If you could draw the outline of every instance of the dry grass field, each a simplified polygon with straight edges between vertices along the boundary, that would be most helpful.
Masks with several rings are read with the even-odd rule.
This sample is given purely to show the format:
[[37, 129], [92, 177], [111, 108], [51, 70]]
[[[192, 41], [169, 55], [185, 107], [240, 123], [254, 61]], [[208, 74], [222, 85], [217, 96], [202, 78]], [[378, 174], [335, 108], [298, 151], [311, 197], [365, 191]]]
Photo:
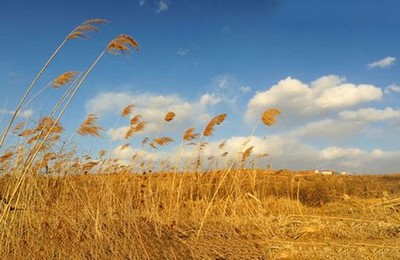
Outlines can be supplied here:
[[[146, 127], [146, 118], [134, 113], [134, 104], [124, 107], [117, 119], [129, 122], [123, 143], [114, 146], [120, 150], [135, 146], [149, 152], [151, 159], [135, 154], [129, 162], [122, 162], [114, 157], [111, 149], [83, 155], [77, 144], [83, 136], [99, 137], [101, 129], [97, 116], [90, 113], [78, 129], [73, 129], [75, 138], [66, 139], [60, 120], [86, 78], [105, 53], [113, 54], [124, 53], [131, 48], [138, 50], [140, 45], [130, 36], [122, 34], [111, 41], [86, 72], [66, 72], [57, 77], [53, 82], [35, 94], [31, 93], [35, 83], [63, 46], [70, 40], [82, 38], [89, 32], [98, 31], [97, 26], [107, 21], [94, 18], [78, 26], [63, 41], [27, 89], [1, 137], [0, 144], [0, 259], [400, 259], [400, 175], [340, 175], [324, 176], [305, 171], [295, 172], [288, 170], [257, 169], [257, 160], [268, 155], [253, 155], [253, 146], [243, 143], [241, 151], [229, 159], [223, 141], [219, 146], [219, 154], [208, 158], [202, 153], [215, 129], [226, 120], [227, 114], [216, 115], [198, 134], [194, 128], [182, 129], [180, 152], [190, 146], [194, 156], [177, 161], [159, 160], [150, 154], [174, 141], [162, 132], [164, 124], [172, 124], [176, 113], [167, 110], [156, 135], [146, 137], [140, 142], [130, 140]], [[18, 113], [40, 95], [49, 86], [63, 91], [53, 108], [41, 118], [32, 118], [26, 122], [19, 122]], [[279, 109], [269, 108], [261, 115], [249, 137], [259, 125], [273, 126], [280, 114]], [[223, 167], [209, 167], [214, 160], [224, 161]]]
[[[376, 176], [318, 176], [313, 174], [269, 171], [234, 170], [230, 172], [219, 186], [225, 172], [217, 171], [201, 175], [199, 182], [194, 174], [159, 173], [155, 174], [131, 174], [125, 173], [53, 177], [33, 176], [26, 178], [16, 205], [4, 199], [19, 178], [11, 176], [0, 178], [0, 191], [3, 208], [0, 259], [70, 258], [75, 259], [295, 259], [399, 259], [400, 253], [400, 175]], [[9, 210], [4, 214], [6, 205]]]

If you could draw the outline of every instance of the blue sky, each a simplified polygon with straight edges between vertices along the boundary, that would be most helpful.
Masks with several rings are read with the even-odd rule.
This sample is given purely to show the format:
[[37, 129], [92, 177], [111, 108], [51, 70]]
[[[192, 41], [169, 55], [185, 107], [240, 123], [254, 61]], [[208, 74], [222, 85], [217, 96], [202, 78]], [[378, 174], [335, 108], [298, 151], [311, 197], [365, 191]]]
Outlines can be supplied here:
[[[393, 172], [399, 169], [400, 140], [396, 134], [400, 124], [399, 96], [400, 88], [399, 66], [396, 58], [400, 52], [399, 37], [400, 19], [397, 13], [400, 8], [399, 1], [355, 0], [351, 1], [289, 0], [217, 1], [152, 0], [80, 1], [3, 1], [0, 11], [0, 79], [2, 119], [0, 126], [4, 126], [21, 95], [55, 48], [72, 29], [85, 20], [98, 17], [108, 19], [111, 23], [101, 27], [101, 32], [90, 35], [90, 39], [69, 41], [37, 84], [36, 91], [65, 71], [86, 69], [113, 37], [120, 33], [132, 35], [141, 45], [141, 51], [127, 57], [105, 56], [88, 78], [62, 121], [71, 133], [89, 113], [97, 113], [104, 128], [103, 139], [80, 140], [84, 147], [95, 149], [109, 146], [109, 138], [118, 139], [118, 128], [121, 133], [125, 125], [122, 119], [115, 128], [116, 115], [123, 106], [133, 102], [138, 105], [137, 111], [148, 117], [149, 127], [145, 135], [154, 135], [162, 117], [158, 118], [156, 112], [162, 114], [174, 109], [177, 116], [175, 125], [166, 125], [164, 133], [178, 139], [185, 129], [191, 127], [202, 128], [213, 115], [224, 112], [228, 113], [228, 119], [216, 132], [210, 143], [209, 154], [216, 152], [212, 145], [228, 138], [233, 155], [250, 131], [260, 114], [268, 107], [281, 107], [282, 113], [278, 125], [273, 128], [259, 127], [252, 138], [255, 153], [269, 152], [268, 163], [272, 163], [274, 167], [299, 169], [332, 168], [357, 172]], [[30, 106], [33, 119], [45, 115], [60, 93], [50, 89]], [[129, 158], [133, 150], [126, 150], [119, 156]], [[115, 147], [125, 141], [115, 139]]]

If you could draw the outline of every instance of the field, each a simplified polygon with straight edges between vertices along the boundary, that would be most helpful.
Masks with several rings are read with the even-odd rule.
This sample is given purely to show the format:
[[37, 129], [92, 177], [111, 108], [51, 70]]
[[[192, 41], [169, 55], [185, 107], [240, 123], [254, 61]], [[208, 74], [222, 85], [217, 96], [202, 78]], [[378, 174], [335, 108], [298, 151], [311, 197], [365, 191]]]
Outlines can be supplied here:
[[[26, 179], [18, 205], [10, 208], [2, 222], [2, 244], [0, 255], [1, 259], [66, 258], [80, 259], [84, 258], [151, 259], [392, 259], [400, 257], [400, 175], [374, 176], [319, 176], [312, 174], [277, 171], [234, 170], [225, 177], [225, 171], [209, 172], [200, 176], [189, 174], [160, 173], [156, 174], [134, 174], [122, 173], [110, 175], [105, 174], [58, 177], [31, 176]], [[0, 179], [0, 194], [7, 194], [10, 183], [15, 183], [18, 178], [7, 176]], [[3, 198], [3, 207], [8, 205]]]
[[[110, 150], [91, 151], [87, 153], [79, 148], [79, 141], [86, 136], [100, 137], [102, 129], [95, 114], [89, 114], [78, 129], [69, 129], [73, 134], [67, 139], [61, 120], [86, 78], [105, 54], [125, 54], [131, 49], [139, 50], [139, 45], [130, 35], [122, 34], [113, 39], [85, 72], [66, 71], [39, 91], [32, 91], [35, 84], [60, 50], [69, 40], [85, 38], [87, 33], [98, 31], [98, 26], [108, 21], [94, 18], [78, 26], [66, 37], [27, 89], [1, 135], [0, 144], [0, 259], [400, 259], [400, 175], [338, 175], [324, 176], [308, 171], [273, 170], [271, 165], [260, 165], [260, 160], [269, 154], [255, 154], [250, 138], [261, 125], [269, 127], [275, 124], [280, 113], [279, 108], [268, 108], [260, 116], [252, 131], [235, 154], [228, 154], [223, 140], [217, 148], [218, 155], [205, 154], [209, 139], [228, 116], [224, 113], [214, 116], [199, 133], [193, 128], [184, 129], [174, 136], [177, 143], [174, 160], [157, 156], [157, 152], [175, 140], [163, 132], [165, 124], [172, 124], [176, 114], [172, 111], [165, 111], [156, 131], [147, 137], [144, 132], [149, 122], [134, 110], [134, 103], [125, 107], [115, 121], [129, 121], [120, 144], [110, 143]], [[42, 111], [43, 117], [23, 120], [17, 115], [49, 87], [59, 89], [60, 94], [51, 111]], [[137, 149], [128, 161], [119, 159], [115, 152], [133, 148]]]

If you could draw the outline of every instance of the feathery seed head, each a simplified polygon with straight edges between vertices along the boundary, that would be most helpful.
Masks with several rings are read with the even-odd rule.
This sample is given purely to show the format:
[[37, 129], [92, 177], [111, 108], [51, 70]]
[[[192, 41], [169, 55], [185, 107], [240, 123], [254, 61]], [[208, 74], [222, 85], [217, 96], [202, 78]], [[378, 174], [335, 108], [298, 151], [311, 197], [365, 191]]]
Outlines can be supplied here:
[[126, 106], [121, 113], [121, 116], [124, 117], [128, 116], [132, 111], [132, 109], [135, 107], [133, 106], [135, 105], [131, 104], [127, 106]]
[[203, 133], [203, 135], [208, 137], [212, 135], [214, 130], [215, 125], [219, 125], [226, 119], [227, 115], [225, 112], [224, 114], [222, 114], [218, 115], [211, 119], [211, 120], [206, 127]]
[[168, 112], [165, 116], [164, 120], [168, 122], [172, 120], [173, 120], [173, 118], [177, 115], [173, 112]]
[[6, 161], [11, 159], [14, 154], [13, 152], [9, 151], [7, 152], [1, 156], [0, 157], [0, 163], [2, 163]]
[[281, 114], [279, 109], [273, 108], [269, 109], [267, 109], [263, 114], [261, 119], [263, 123], [267, 125], [267, 126], [271, 126], [276, 123], [276, 116], [280, 115]]
[[133, 117], [130, 119], [130, 124], [131, 126], [137, 124], [141, 118], [143, 116], [139, 115], [137, 115]]
[[77, 131], [77, 133], [83, 136], [88, 135], [90, 135], [100, 137], [99, 131], [100, 131], [104, 129], [96, 123], [96, 122], [98, 118], [97, 116], [93, 114], [89, 114]]
[[100, 25], [108, 22], [107, 20], [103, 19], [92, 19], [84, 22], [75, 28], [67, 37], [67, 39], [73, 39], [82, 38], [86, 38], [88, 33], [91, 32], [96, 32], [100, 30], [94, 25]]
[[78, 72], [74, 71], [70, 71], [62, 74], [55, 79], [54, 79], [52, 83], [52, 87], [57, 88], [61, 87], [62, 86], [67, 84], [73, 80]]
[[157, 145], [163, 146], [168, 144], [172, 142], [174, 142], [174, 140], [172, 138], [168, 137], [160, 137], [162, 138], [157, 138], [153, 139], [153, 140], [150, 144], [151, 147], [156, 148], [156, 144]]
[[242, 162], [246, 161], [247, 159], [250, 155], [254, 147], [255, 146], [252, 146], [248, 148], [243, 152], [242, 157]]
[[121, 34], [112, 40], [108, 45], [106, 49], [109, 53], [114, 54], [125, 53], [129, 51], [130, 51], [130, 47], [132, 47], [138, 51], [140, 47], [137, 41], [130, 36], [125, 34]]
[[18, 123], [13, 129], [13, 133], [15, 134], [19, 132], [17, 131], [19, 131], [25, 127], [26, 123], [25, 122], [22, 122]]
[[121, 151], [126, 149], [131, 146], [128, 142], [127, 144], [122, 145], [119, 147], [119, 151], [120, 149]]
[[35, 132], [39, 132], [48, 133], [50, 130], [52, 134], [53, 133], [58, 134], [63, 132], [64, 130], [59, 121], [55, 121], [53, 118], [49, 117], [45, 117], [41, 119], [38, 124], [34, 129], [33, 131]]
[[198, 133], [194, 133], [195, 128], [190, 128], [186, 130], [183, 136], [183, 140], [187, 141], [191, 141], [198, 138], [201, 135]]

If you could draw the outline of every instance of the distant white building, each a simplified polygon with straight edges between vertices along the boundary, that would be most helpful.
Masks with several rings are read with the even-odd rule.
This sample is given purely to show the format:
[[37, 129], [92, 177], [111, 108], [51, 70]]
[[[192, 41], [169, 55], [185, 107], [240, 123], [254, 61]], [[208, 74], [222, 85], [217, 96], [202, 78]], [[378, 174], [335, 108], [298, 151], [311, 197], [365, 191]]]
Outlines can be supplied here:
[[326, 175], [350, 175], [349, 173], [344, 171], [340, 172], [332, 170], [315, 170], [314, 172], [315, 174]]
[[329, 170], [315, 170], [314, 174], [315, 173], [316, 174], [327, 175], [331, 175], [335, 174], [335, 171]]

